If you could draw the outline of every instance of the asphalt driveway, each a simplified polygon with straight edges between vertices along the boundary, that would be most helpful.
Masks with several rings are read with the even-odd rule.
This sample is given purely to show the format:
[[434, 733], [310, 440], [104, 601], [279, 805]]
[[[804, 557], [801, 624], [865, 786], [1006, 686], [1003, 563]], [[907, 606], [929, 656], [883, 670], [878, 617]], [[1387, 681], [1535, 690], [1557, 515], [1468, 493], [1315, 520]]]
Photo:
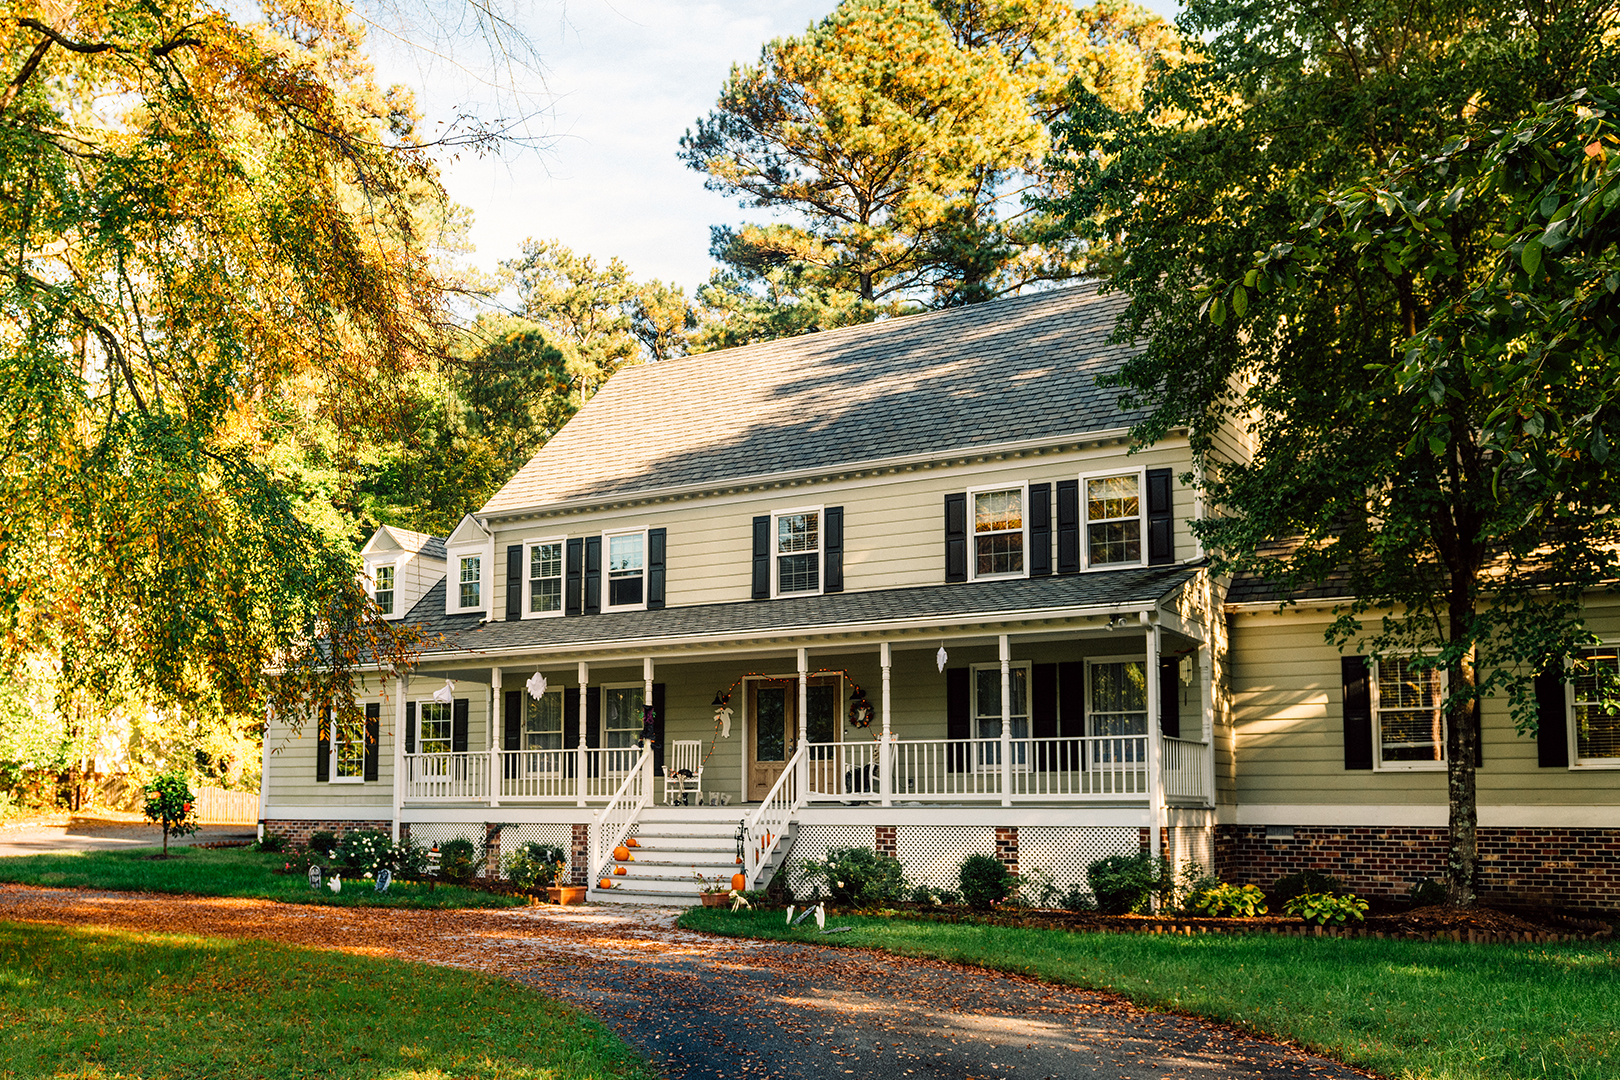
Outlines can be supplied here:
[[[28, 824], [0, 829], [0, 857], [88, 850], [107, 850], [162, 845], [161, 829], [152, 823], [75, 816], [64, 823]], [[209, 842], [256, 839], [257, 833], [251, 825], [206, 826], [188, 837], [171, 837], [170, 846]]]

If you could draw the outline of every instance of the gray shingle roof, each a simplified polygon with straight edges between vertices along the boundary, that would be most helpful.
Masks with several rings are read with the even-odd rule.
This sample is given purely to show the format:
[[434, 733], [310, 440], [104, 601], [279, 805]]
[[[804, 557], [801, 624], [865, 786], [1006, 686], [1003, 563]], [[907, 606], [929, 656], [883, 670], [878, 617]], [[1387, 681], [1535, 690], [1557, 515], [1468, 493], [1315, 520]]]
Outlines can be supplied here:
[[652, 611], [613, 612], [587, 616], [481, 623], [478, 615], [444, 615], [445, 581], [441, 579], [414, 608], [406, 620], [419, 625], [427, 638], [423, 655], [427, 658], [448, 653], [528, 647], [561, 648], [707, 635], [746, 637], [814, 631], [856, 624], [935, 618], [954, 621], [977, 616], [993, 621], [1013, 614], [1088, 607], [1139, 608], [1165, 597], [1197, 574], [1199, 566], [1166, 566], [1041, 578], [991, 581], [830, 594], [820, 596], [675, 607]]
[[418, 553], [425, 557], [442, 561], [447, 560], [446, 538], [439, 537], [406, 529], [395, 525], [387, 525], [387, 529], [404, 550]]
[[1116, 370], [1134, 349], [1107, 343], [1125, 298], [1099, 295], [1094, 283], [623, 369], [484, 506], [482, 513], [515, 511], [567, 500], [614, 497], [641, 491], [924, 454], [944, 454], [1008, 442], [1121, 428], [1141, 417], [1118, 409], [1119, 391], [1097, 386], [1097, 376]]

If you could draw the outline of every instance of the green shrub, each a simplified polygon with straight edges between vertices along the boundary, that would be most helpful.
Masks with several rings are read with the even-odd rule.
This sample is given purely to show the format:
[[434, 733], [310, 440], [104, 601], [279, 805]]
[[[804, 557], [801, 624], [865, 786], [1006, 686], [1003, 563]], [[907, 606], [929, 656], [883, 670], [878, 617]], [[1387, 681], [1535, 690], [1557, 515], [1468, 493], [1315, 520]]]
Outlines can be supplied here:
[[1171, 873], [1167, 862], [1162, 858], [1156, 859], [1147, 852], [1134, 855], [1115, 855], [1094, 861], [1087, 867], [1087, 876], [1098, 910], [1107, 915], [1150, 911], [1153, 896], [1168, 886], [1171, 880]]
[[868, 907], [881, 904], [898, 902], [904, 894], [905, 885], [903, 868], [899, 860], [890, 855], [880, 854], [869, 848], [840, 848], [829, 851], [825, 860], [806, 860], [801, 864], [806, 883], [814, 885], [818, 896], [823, 888], [832, 903], [848, 907]]
[[1018, 883], [1018, 878], [1009, 872], [1003, 863], [995, 857], [981, 854], [966, 856], [959, 867], [959, 882], [964, 902], [974, 909], [986, 910], [1006, 900]]
[[477, 847], [470, 839], [459, 837], [439, 844], [440, 859], [439, 868], [439, 876], [452, 882], [463, 883], [472, 879], [477, 871], [479, 860]]
[[1264, 892], [1250, 883], [1240, 887], [1229, 883], [1222, 883], [1206, 889], [1192, 900], [1192, 908], [1211, 917], [1250, 917], [1267, 914], [1268, 909]]
[[258, 841], [255, 845], [255, 850], [262, 852], [272, 853], [285, 851], [287, 847], [287, 842], [284, 835], [267, 831]]
[[337, 848], [338, 842], [336, 834], [327, 830], [319, 830], [311, 833], [307, 846], [310, 850], [329, 857]]
[[355, 829], [345, 832], [336, 847], [336, 858], [345, 867], [363, 873], [373, 873], [379, 869], [390, 866], [394, 846], [388, 834], [378, 830]]
[[1324, 894], [1343, 895], [1346, 891], [1341, 881], [1335, 877], [1316, 870], [1305, 870], [1280, 878], [1267, 893], [1273, 903], [1284, 905], [1295, 897], [1308, 894]]
[[1058, 887], [1050, 872], [1037, 868], [1018, 876], [1018, 885], [1011, 901], [1021, 906], [1042, 909], [1049, 909], [1059, 907], [1064, 897], [1064, 891]]
[[502, 874], [509, 882], [521, 888], [533, 891], [544, 890], [552, 885], [557, 874], [559, 865], [566, 865], [566, 859], [560, 847], [533, 842], [528, 842], [502, 858]]
[[426, 873], [428, 862], [428, 851], [408, 837], [392, 847], [389, 865], [394, 873], [412, 876], [420, 876]]
[[1364, 921], [1368, 903], [1352, 895], [1337, 896], [1331, 893], [1308, 893], [1291, 898], [1285, 907], [1285, 913], [1322, 925], [1333, 923], [1341, 925], [1351, 918], [1357, 921]]
[[189, 787], [188, 779], [183, 773], [171, 771], [159, 775], [144, 787], [145, 800], [144, 813], [148, 819], [161, 825], [163, 832], [163, 853], [167, 856], [170, 835], [181, 836], [196, 832], [200, 825], [194, 811], [194, 796]]
[[1071, 912], [1088, 912], [1097, 910], [1096, 898], [1078, 882], [1072, 885], [1062, 899], [1062, 907]]
[[1446, 904], [1448, 897], [1448, 892], [1445, 885], [1441, 883], [1424, 877], [1410, 887], [1408, 894], [1413, 907], [1419, 907]]
[[1220, 879], [1206, 869], [1202, 864], [1190, 862], [1183, 865], [1178, 875], [1175, 890], [1177, 906], [1183, 910], [1190, 912], [1194, 909], [1194, 901], [1208, 891], [1222, 885]]

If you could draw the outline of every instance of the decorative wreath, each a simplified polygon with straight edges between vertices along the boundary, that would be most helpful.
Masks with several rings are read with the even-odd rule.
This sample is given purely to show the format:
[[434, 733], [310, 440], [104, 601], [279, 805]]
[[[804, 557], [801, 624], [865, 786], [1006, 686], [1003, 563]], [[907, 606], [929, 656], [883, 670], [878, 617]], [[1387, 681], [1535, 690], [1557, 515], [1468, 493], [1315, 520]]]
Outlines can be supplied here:
[[873, 721], [875, 713], [867, 699], [863, 695], [852, 699], [849, 711], [848, 722], [851, 727], [863, 729], [870, 727]]

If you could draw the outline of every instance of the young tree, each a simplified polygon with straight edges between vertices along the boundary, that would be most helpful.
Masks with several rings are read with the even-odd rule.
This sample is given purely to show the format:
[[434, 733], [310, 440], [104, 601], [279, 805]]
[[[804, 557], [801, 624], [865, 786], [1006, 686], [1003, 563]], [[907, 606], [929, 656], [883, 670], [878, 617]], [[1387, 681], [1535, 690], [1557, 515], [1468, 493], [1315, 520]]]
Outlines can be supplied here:
[[167, 858], [170, 835], [183, 836], [192, 834], [201, 828], [194, 810], [195, 799], [185, 773], [170, 770], [154, 778], [144, 789], [146, 797], [144, 812], [147, 819], [161, 825], [163, 838], [162, 858]]
[[[1207, 58], [1161, 80], [1137, 117], [1089, 106], [1067, 128], [1076, 191], [1061, 204], [1085, 235], [1117, 245], [1111, 282], [1131, 297], [1117, 336], [1145, 343], [1118, 378], [1128, 398], [1152, 409], [1135, 434], [1148, 442], [1181, 423], [1189, 426], [1209, 499], [1224, 509], [1198, 526], [1222, 570], [1256, 572], [1296, 585], [1343, 575], [1353, 597], [1329, 635], [1448, 675], [1446, 752], [1450, 811], [1450, 898], [1473, 904], [1477, 868], [1474, 785], [1480, 695], [1505, 690], [1520, 704], [1543, 659], [1573, 653], [1581, 638], [1576, 600], [1582, 588], [1612, 571], [1600, 509], [1614, 502], [1605, 471], [1578, 462], [1540, 473], [1515, 460], [1548, 431], [1591, 433], [1581, 408], [1598, 403], [1590, 387], [1566, 393], [1503, 337], [1483, 335], [1458, 313], [1492, 306], [1478, 290], [1504, 287], [1497, 238], [1528, 226], [1512, 212], [1544, 203], [1498, 185], [1425, 199], [1457, 182], [1436, 179], [1467, 161], [1452, 148], [1414, 173], [1390, 171], [1444, 147], [1455, 130], [1501, 127], [1615, 67], [1615, 46], [1597, 6], [1396, 5], [1355, 0], [1334, 5], [1191, 3], [1181, 29], [1204, 40]], [[1224, 423], [1247, 424], [1256, 449], [1249, 463], [1222, 461], [1211, 444]], [[1522, 407], [1525, 440], [1500, 434]], [[1385, 173], [1418, 185], [1407, 192], [1386, 191]], [[1423, 237], [1392, 228], [1411, 218], [1425, 222]], [[1315, 206], [1320, 191], [1341, 191], [1331, 209]], [[1614, 383], [1604, 360], [1584, 375]], [[1296, 542], [1278, 555], [1276, 537]]]

